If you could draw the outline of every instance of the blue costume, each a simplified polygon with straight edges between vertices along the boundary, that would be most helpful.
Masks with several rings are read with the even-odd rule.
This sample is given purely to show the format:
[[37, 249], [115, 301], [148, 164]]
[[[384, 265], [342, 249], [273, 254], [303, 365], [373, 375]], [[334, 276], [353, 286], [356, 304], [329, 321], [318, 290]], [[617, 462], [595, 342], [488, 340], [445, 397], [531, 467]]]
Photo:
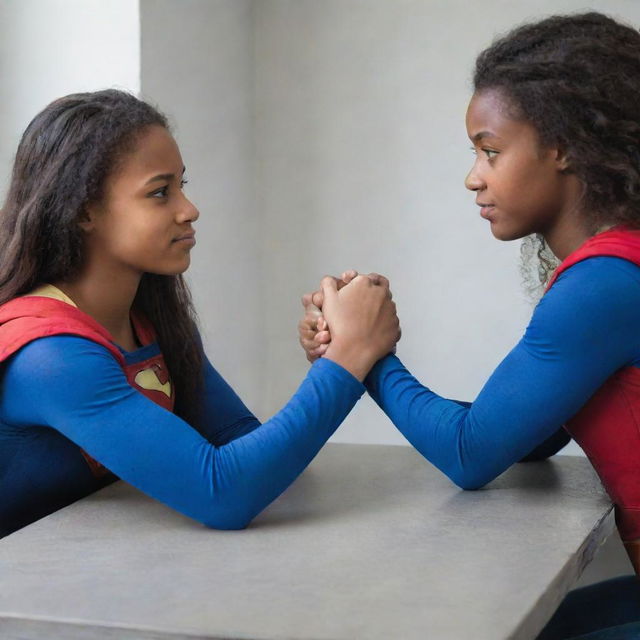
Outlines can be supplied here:
[[539, 302], [523, 337], [500, 364], [484, 386], [475, 401], [466, 405], [443, 398], [418, 382], [395, 355], [389, 355], [376, 364], [365, 381], [369, 393], [413, 446], [458, 485], [467, 489], [478, 488], [492, 480], [542, 442], [549, 438], [576, 413], [614, 372], [625, 366], [640, 367], [640, 267], [626, 260], [612, 257], [594, 257], [577, 264], [565, 272]]
[[[261, 425], [205, 357], [204, 362], [204, 389], [199, 422], [194, 428], [165, 408], [171, 395], [167, 380], [158, 375], [158, 344], [142, 339], [142, 348], [128, 354], [104, 341], [77, 336], [81, 329], [57, 329], [47, 338], [39, 327], [26, 339], [31, 320], [36, 324], [42, 319], [30, 310], [28, 318], [15, 318], [27, 331], [13, 331], [24, 344], [5, 360], [0, 395], [0, 537], [84, 496], [119, 477], [179, 511], [210, 526], [225, 529], [242, 528], [296, 479], [326, 442], [365, 390], [363, 385], [342, 367], [326, 359], [315, 364], [285, 408]], [[63, 314], [73, 313], [77, 322], [92, 320], [62, 300], [38, 299]], [[137, 389], [134, 380], [143, 386]]]

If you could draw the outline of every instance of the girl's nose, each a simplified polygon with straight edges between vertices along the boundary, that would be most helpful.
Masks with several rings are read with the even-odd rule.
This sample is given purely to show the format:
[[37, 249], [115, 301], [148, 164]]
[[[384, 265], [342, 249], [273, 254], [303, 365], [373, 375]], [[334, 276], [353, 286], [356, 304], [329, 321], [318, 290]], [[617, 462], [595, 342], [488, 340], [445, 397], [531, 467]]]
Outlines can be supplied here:
[[184, 200], [183, 205], [180, 210], [178, 216], [180, 222], [192, 222], [196, 221], [199, 217], [199, 212], [195, 205], [184, 195]]
[[471, 170], [467, 175], [465, 179], [465, 187], [469, 190], [473, 191], [477, 191], [481, 190], [485, 187], [485, 183], [478, 174], [476, 170], [475, 164]]

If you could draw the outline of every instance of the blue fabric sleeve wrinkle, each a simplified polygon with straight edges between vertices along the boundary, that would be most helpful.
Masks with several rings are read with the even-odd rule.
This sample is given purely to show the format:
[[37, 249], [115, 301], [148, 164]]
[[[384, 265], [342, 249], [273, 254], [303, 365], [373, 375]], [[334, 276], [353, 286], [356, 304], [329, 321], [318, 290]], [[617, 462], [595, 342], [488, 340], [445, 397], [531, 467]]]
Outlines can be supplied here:
[[[556, 454], [571, 441], [571, 437], [564, 427], [560, 427], [559, 429], [536, 447], [518, 462], [530, 462], [544, 460]], [[450, 399], [455, 403], [468, 408], [472, 407], [472, 402]]]
[[566, 423], [613, 372], [624, 366], [637, 364], [640, 351], [640, 268], [622, 259], [605, 257], [584, 260], [565, 271], [537, 306], [523, 338], [499, 365], [469, 408], [443, 398], [418, 382], [395, 356], [388, 356], [377, 363], [365, 382], [370, 394], [409, 441], [430, 461], [462, 488], [471, 489], [480, 487], [496, 477], [512, 464], [522, 459]]
[[[364, 391], [364, 386], [340, 366], [328, 360], [321, 360], [313, 365], [297, 391], [283, 409], [259, 427], [217, 448], [180, 418], [160, 407], [130, 386], [119, 364], [104, 348], [88, 340], [73, 336], [57, 336], [39, 339], [22, 348], [7, 364], [0, 393], [1, 420], [16, 425], [41, 425], [56, 429], [121, 478], [175, 509], [212, 527], [226, 529], [242, 528], [285, 489], [304, 469], [335, 430]], [[229, 409], [218, 399], [215, 410], [233, 422], [245, 409], [237, 404]], [[210, 370], [207, 375], [211, 397], [215, 399], [215, 387], [222, 380]], [[221, 397], [229, 400], [229, 391], [225, 387]]]

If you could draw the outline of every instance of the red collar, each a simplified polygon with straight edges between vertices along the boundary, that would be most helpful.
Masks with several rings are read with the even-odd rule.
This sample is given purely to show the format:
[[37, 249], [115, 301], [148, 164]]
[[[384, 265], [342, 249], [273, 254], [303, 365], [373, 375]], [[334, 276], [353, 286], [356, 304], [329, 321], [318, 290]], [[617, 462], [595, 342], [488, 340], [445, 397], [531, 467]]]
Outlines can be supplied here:
[[619, 226], [593, 236], [565, 259], [557, 268], [553, 274], [545, 290], [549, 290], [561, 273], [577, 263], [590, 257], [601, 256], [619, 257], [630, 261], [640, 266], [640, 230], [632, 229]]

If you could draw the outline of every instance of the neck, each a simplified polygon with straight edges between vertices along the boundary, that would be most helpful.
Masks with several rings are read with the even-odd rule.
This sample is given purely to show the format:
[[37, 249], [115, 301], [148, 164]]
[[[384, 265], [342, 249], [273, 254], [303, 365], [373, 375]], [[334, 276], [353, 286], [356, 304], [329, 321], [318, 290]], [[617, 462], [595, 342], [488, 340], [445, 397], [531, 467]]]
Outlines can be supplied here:
[[612, 228], [615, 224], [604, 224], [594, 231], [572, 225], [565, 229], [561, 228], [555, 228], [551, 231], [543, 234], [547, 244], [555, 256], [561, 261], [581, 246], [589, 238]]
[[585, 186], [575, 174], [571, 173], [559, 174], [558, 192], [561, 202], [556, 213], [552, 217], [551, 222], [544, 228], [537, 230], [544, 238], [547, 245], [554, 255], [561, 261], [577, 249], [590, 237], [599, 231], [593, 230], [593, 225], [589, 223], [590, 216], [585, 206]]
[[109, 332], [117, 344], [128, 350], [136, 349], [136, 343], [131, 325], [130, 316], [131, 308], [138, 289], [141, 277], [141, 273], [129, 272], [115, 274], [110, 270], [101, 269], [94, 265], [87, 264], [79, 276], [70, 281], [61, 281], [52, 283], [68, 295], [81, 310], [91, 316]]
[[546, 242], [553, 254], [561, 261], [582, 245], [592, 234], [585, 228], [581, 225], [570, 223], [566, 220], [562, 220], [550, 230], [543, 233]]
[[606, 224], [597, 229], [593, 229], [593, 224], [589, 222], [590, 217], [584, 206], [584, 187], [574, 174], [566, 175], [564, 204], [558, 214], [554, 216], [552, 225], [548, 228], [541, 231], [546, 243], [555, 256], [561, 261], [581, 246], [590, 237], [613, 226]]

